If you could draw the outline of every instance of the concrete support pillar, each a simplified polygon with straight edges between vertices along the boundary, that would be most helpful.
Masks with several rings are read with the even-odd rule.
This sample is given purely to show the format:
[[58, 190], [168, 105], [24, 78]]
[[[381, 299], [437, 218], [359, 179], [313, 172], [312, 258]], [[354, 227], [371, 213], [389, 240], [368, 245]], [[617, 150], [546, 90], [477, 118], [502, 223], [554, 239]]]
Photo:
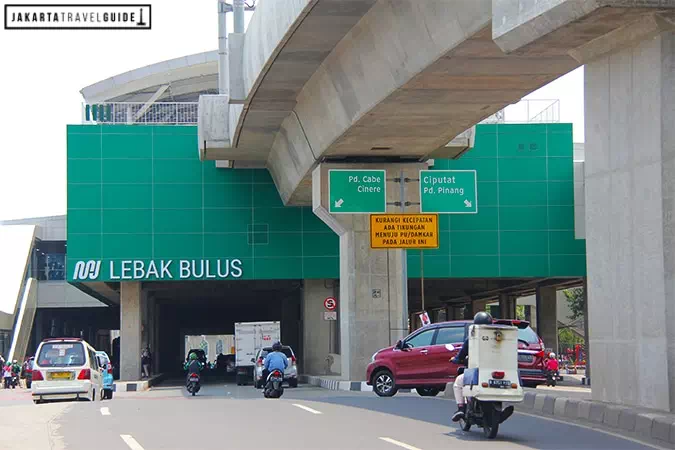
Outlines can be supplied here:
[[[304, 280], [304, 287], [302, 300], [303, 344], [303, 355], [302, 360], [304, 373], [311, 375], [340, 375], [340, 361], [334, 361], [340, 357], [334, 353], [333, 344], [337, 330], [336, 322], [324, 320], [324, 312], [328, 311], [324, 307], [324, 300], [329, 297], [335, 297], [334, 292], [335, 280], [315, 279], [311, 280]], [[339, 316], [340, 305], [338, 300], [338, 314]]]
[[588, 288], [587, 279], [588, 278], [584, 277], [583, 287], [584, 303], [584, 325], [585, 347], [586, 370], [585, 374], [588, 384], [592, 383], [591, 382], [591, 369], [590, 364], [591, 358], [590, 351], [589, 338], [589, 334], [588, 303]]
[[516, 298], [507, 294], [500, 294], [499, 299], [500, 318], [505, 319], [516, 319]]
[[120, 305], [120, 381], [134, 381], [140, 379], [141, 371], [141, 365], [140, 360], [142, 340], [142, 313], [143, 295], [140, 282], [121, 282]]
[[155, 336], [154, 340], [155, 342], [155, 346], [152, 350], [153, 364], [153, 369], [156, 373], [160, 372], [160, 324], [161, 322], [160, 317], [161, 311], [161, 307], [155, 299], [154, 305], [155, 311], [155, 317], [156, 321], [155, 326]]
[[479, 312], [483, 311], [487, 311], [487, 305], [492, 301], [490, 300], [478, 300], [472, 302], [472, 307], [470, 313], [470, 317], [465, 317], [468, 319], [473, 319], [474, 315]]
[[[407, 269], [406, 250], [374, 250], [370, 248], [370, 222], [368, 214], [341, 214], [333, 215], [328, 212], [328, 172], [330, 165], [322, 164], [313, 171], [313, 210], [328, 226], [340, 236], [340, 284], [341, 374], [343, 379], [364, 380], [366, 367], [373, 353], [381, 348], [392, 345], [408, 333]], [[418, 178], [419, 170], [425, 166], [421, 164], [403, 164], [376, 167], [387, 169], [387, 180], [396, 177]], [[387, 181], [387, 203], [401, 201], [401, 184]], [[405, 194], [403, 201], [418, 202], [419, 190], [418, 185], [404, 186]], [[400, 207], [391, 207], [390, 212], [400, 212]], [[356, 167], [341, 166], [341, 168], [364, 168], [364, 166]], [[416, 212], [413, 206], [405, 212]]]
[[675, 33], [667, 31], [589, 62], [585, 66], [586, 151], [585, 184], [589, 339], [592, 352], [593, 399], [675, 412], [675, 126]]
[[558, 353], [557, 313], [557, 291], [555, 287], [537, 287], [536, 294], [537, 324], [537, 332], [544, 342], [545, 348], [549, 349], [554, 352]]

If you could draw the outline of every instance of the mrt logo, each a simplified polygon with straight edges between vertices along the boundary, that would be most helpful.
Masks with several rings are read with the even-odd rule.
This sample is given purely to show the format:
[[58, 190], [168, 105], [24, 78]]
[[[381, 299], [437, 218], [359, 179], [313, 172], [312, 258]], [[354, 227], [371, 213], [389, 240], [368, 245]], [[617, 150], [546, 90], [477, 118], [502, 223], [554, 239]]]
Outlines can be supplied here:
[[73, 274], [73, 280], [95, 280], [99, 275], [100, 271], [101, 261], [95, 261], [91, 260], [86, 262], [82, 261], [78, 261], [75, 266]]

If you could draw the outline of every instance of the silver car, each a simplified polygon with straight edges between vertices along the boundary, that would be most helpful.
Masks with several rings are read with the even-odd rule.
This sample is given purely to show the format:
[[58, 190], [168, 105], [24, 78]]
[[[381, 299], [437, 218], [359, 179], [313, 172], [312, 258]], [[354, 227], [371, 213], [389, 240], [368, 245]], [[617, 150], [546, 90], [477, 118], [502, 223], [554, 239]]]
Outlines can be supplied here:
[[[297, 387], [298, 382], [297, 359], [291, 347], [289, 346], [283, 346], [281, 352], [285, 354], [288, 360], [288, 366], [284, 372], [284, 381], [288, 383], [289, 387], [293, 388]], [[261, 389], [266, 381], [263, 379], [264, 361], [267, 355], [273, 351], [272, 347], [265, 347], [259, 351], [255, 358], [254, 381], [254, 387]]]

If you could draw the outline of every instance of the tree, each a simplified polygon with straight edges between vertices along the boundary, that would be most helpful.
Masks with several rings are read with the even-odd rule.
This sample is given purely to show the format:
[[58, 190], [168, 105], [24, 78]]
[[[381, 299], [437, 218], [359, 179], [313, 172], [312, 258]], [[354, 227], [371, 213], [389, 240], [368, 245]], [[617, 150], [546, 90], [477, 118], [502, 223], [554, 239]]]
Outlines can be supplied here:
[[572, 314], [568, 319], [574, 320], [578, 318], [583, 317], [585, 312], [585, 296], [583, 288], [571, 288], [563, 291]]

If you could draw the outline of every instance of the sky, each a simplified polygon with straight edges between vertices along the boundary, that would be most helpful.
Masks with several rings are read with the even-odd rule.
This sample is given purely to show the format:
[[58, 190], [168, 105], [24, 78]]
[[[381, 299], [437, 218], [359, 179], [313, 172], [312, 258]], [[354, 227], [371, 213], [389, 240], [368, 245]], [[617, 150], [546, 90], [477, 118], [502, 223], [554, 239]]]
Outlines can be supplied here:
[[[0, 57], [4, 67], [0, 72], [3, 102], [0, 108], [0, 220], [66, 214], [66, 124], [81, 124], [82, 98], [79, 91], [84, 87], [114, 75], [160, 61], [217, 48], [217, 0], [163, 0], [152, 2], [152, 31], [21, 31], [0, 29]], [[583, 69], [579, 69], [527, 96], [534, 99], [560, 99], [561, 121], [574, 123], [574, 142], [583, 142]], [[70, 0], [69, 3], [107, 3], [106, 1]], [[228, 30], [232, 31], [232, 14], [228, 14]]]

